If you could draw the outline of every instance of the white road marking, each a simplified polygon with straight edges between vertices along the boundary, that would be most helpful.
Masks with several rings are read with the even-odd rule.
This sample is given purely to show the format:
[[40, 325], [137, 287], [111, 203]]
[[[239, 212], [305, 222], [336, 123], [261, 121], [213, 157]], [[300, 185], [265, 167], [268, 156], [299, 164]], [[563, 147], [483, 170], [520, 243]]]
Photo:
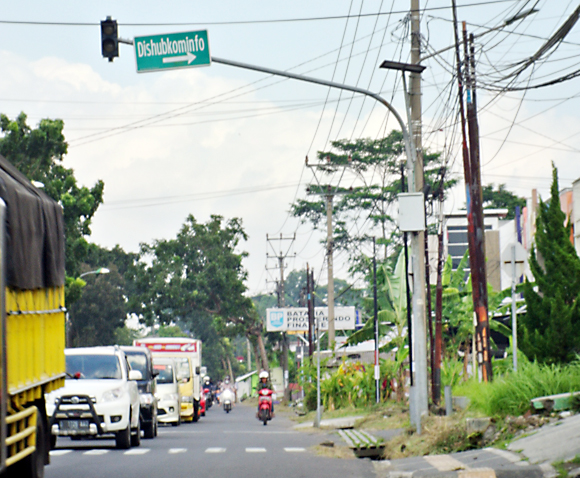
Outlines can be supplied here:
[[50, 452], [50, 456], [60, 456], [65, 455], [73, 451], [69, 449], [59, 449], [57, 450], [51, 450]]
[[248, 447], [244, 450], [248, 453], [264, 453], [266, 452], [266, 448], [254, 447]]
[[183, 453], [187, 451], [187, 449], [185, 448], [170, 448], [168, 451], [169, 454], [174, 454]]
[[224, 453], [226, 450], [226, 448], [214, 447], [210, 447], [205, 450], [205, 453]]
[[431, 466], [435, 467], [438, 471], [452, 471], [465, 470], [470, 468], [461, 462], [452, 457], [448, 455], [434, 455], [432, 456], [423, 456], [424, 460], [428, 462]]
[[104, 455], [108, 453], [109, 453], [110, 450], [106, 449], [92, 449], [94, 450], [89, 450], [83, 453], [85, 455]]
[[147, 448], [134, 448], [124, 452], [124, 455], [143, 455], [149, 452], [151, 450]]
[[305, 448], [295, 447], [286, 447], [283, 449], [287, 452], [294, 453], [305, 452], [306, 450]]

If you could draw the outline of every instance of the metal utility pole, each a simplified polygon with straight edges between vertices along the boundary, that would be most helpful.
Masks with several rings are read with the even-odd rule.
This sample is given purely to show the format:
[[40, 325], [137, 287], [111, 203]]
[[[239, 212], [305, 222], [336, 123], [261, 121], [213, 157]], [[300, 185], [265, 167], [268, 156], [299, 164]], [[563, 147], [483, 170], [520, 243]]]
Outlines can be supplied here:
[[[279, 238], [270, 238], [267, 233], [267, 241], [275, 254], [277, 253], [272, 244], [273, 241], [279, 241], [281, 243], [286, 240], [292, 241], [285, 254], [281, 250], [278, 255], [267, 255], [267, 259], [274, 258], [278, 260], [278, 267], [280, 271], [280, 280], [277, 287], [278, 297], [278, 307], [282, 309], [285, 305], [284, 260], [289, 257], [288, 253], [296, 238], [296, 234], [285, 238], [281, 233]], [[288, 339], [287, 335], [284, 331], [282, 334], [282, 346], [283, 350], [282, 357], [283, 376], [284, 388], [284, 397], [287, 402], [290, 398], [289, 381]]]
[[313, 285], [311, 281], [311, 274], [308, 263], [306, 276], [307, 284], [307, 297], [308, 319], [309, 323], [308, 334], [308, 342], [309, 346], [308, 353], [309, 357], [312, 357], [313, 353], [313, 337], [314, 315], [314, 310], [312, 300], [314, 291], [313, 290]]
[[[418, 417], [428, 414], [427, 339], [425, 313], [425, 276], [422, 269], [425, 263], [424, 235], [425, 230], [412, 234], [413, 266], [413, 273], [414, 291], [413, 295], [414, 327], [414, 340], [415, 380], [414, 389], [416, 408]], [[421, 192], [424, 186], [424, 178], [422, 136], [421, 73], [412, 71], [410, 75], [410, 107], [411, 123], [410, 127], [415, 149], [414, 182], [414, 191]], [[411, 64], [420, 64], [421, 60], [420, 5], [418, 0], [411, 0]], [[420, 432], [420, 422], [417, 427]]]
[[379, 332], [378, 311], [377, 288], [376, 252], [376, 238], [373, 237], [373, 292], [374, 314], [374, 336], [375, 342], [374, 346], [375, 350], [374, 365], [375, 392], [376, 403], [380, 403], [380, 374], [379, 351]]
[[332, 225], [333, 207], [333, 195], [329, 193], [326, 197], [327, 227], [327, 268], [328, 274], [327, 285], [328, 319], [328, 345], [330, 350], [334, 350], [335, 336], [334, 309], [334, 290], [333, 267], [333, 229]]

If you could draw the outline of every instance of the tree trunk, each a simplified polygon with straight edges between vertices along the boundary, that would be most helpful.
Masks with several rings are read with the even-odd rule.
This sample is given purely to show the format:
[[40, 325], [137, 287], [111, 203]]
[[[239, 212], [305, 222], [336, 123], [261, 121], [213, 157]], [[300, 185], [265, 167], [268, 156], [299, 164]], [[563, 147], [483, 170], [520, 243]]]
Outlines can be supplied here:
[[263, 369], [269, 371], [269, 367], [268, 360], [264, 344], [262, 335], [258, 334], [256, 338], [257, 338], [258, 349], [260, 354]]

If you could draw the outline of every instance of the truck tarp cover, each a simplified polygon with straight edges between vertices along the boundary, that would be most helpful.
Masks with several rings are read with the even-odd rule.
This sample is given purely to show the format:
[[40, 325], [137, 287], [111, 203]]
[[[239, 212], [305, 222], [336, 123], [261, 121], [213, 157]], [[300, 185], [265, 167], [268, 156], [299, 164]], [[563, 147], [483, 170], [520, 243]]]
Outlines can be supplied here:
[[42, 191], [38, 189], [6, 159], [0, 155], [0, 196], [7, 205], [6, 222], [6, 262], [7, 284], [12, 287], [25, 290], [60, 286], [64, 284], [65, 274], [64, 265], [65, 243], [63, 214], [61, 206]]

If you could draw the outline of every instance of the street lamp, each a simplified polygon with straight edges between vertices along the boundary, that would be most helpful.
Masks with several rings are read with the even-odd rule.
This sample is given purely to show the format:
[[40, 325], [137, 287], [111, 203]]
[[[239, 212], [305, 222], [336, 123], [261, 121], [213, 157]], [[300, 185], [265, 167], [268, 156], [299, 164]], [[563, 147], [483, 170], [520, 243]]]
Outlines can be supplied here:
[[82, 273], [79, 277], [80, 278], [90, 274], [107, 274], [111, 271], [108, 269], [103, 267], [95, 270]]

